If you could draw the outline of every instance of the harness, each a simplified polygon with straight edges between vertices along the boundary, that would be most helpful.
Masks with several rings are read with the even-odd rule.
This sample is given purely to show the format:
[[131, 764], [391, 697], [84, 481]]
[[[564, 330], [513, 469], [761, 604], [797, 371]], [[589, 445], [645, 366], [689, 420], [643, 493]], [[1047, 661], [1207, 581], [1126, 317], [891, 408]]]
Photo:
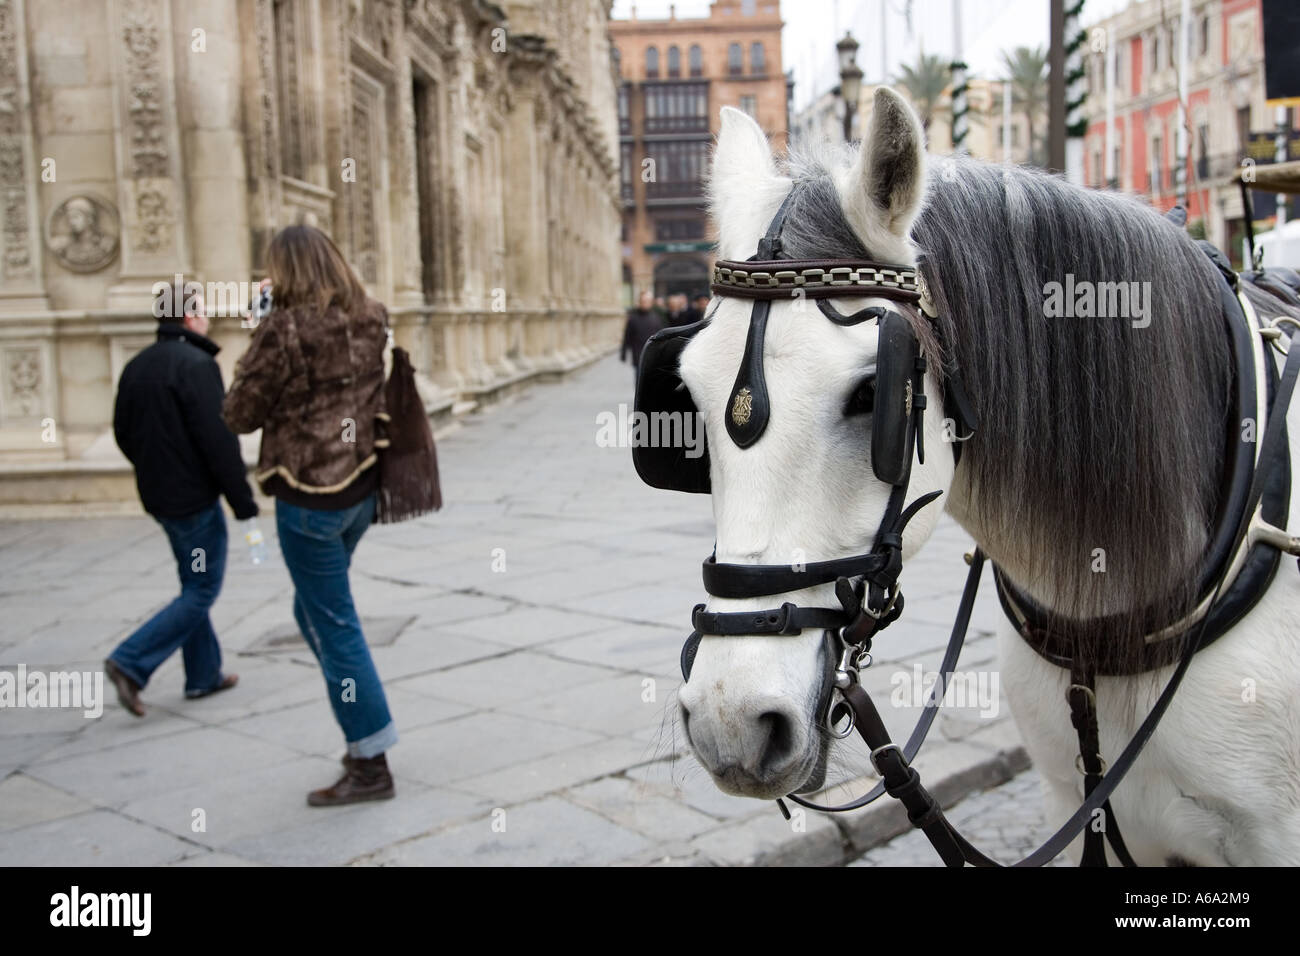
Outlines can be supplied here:
[[[748, 261], [717, 261], [711, 290], [718, 295], [753, 300], [743, 358], [727, 404], [726, 433], [740, 449], [759, 441], [772, 414], [763, 371], [763, 346], [771, 300], [801, 295], [816, 300], [824, 317], [842, 326], [877, 321], [879, 339], [870, 428], [871, 461], [875, 477], [892, 488], [871, 549], [859, 555], [793, 566], [718, 563], [714, 552], [703, 564], [703, 587], [713, 597], [755, 599], [833, 583], [839, 607], [806, 607], [789, 602], [768, 611], [712, 612], [697, 604], [680, 662], [686, 681], [703, 635], [797, 635], [805, 628], [822, 628], [838, 656], [832, 691], [839, 699], [825, 701], [825, 720], [833, 736], [842, 738], [857, 729], [882, 780], [864, 796], [840, 806], [820, 806], [792, 793], [785, 799], [810, 809], [841, 813], [864, 807], [886, 793], [905, 804], [910, 822], [925, 833], [947, 865], [999, 866], [956, 832], [911, 765], [935, 718], [964, 641], [986, 558], [978, 548], [968, 557], [969, 571], [937, 681], [905, 746], [893, 742], [858, 673], [869, 664], [872, 637], [901, 616], [902, 533], [911, 519], [943, 492], [923, 493], [907, 504], [913, 454], [924, 464], [923, 425], [927, 363], [908, 319], [892, 309], [874, 305], [845, 316], [828, 301], [835, 296], [872, 296], [917, 305], [926, 319], [936, 318], [920, 272], [912, 266], [851, 259], [812, 261], [787, 259], [782, 255], [780, 231], [800, 183], [795, 183]], [[1079, 661], [1070, 652], [1072, 636], [1104, 625], [1105, 621], [1069, 622], [1054, 617], [1016, 589], [996, 567], [994, 573], [1003, 607], [1026, 641], [1047, 660], [1072, 671], [1066, 697], [1080, 742], [1076, 766], [1084, 776], [1084, 803], [1056, 834], [1016, 866], [1042, 866], [1084, 831], [1084, 865], [1105, 865], [1104, 838], [1124, 865], [1134, 865], [1110, 810], [1108, 799], [1158, 725], [1197, 650], [1227, 631], [1257, 602], [1271, 581], [1283, 551], [1300, 555], [1300, 540], [1280, 530], [1286, 521], [1291, 476], [1284, 417], [1300, 373], [1300, 350], [1290, 349], [1280, 379], [1257, 337], [1279, 348], [1297, 324], [1289, 318], [1262, 325], [1247, 302], [1225, 283], [1221, 304], [1236, 359], [1235, 408], [1268, 423], [1254, 455], [1230, 440], [1226, 485], [1200, 590], [1204, 598], [1190, 616], [1147, 637], [1150, 654], [1141, 670], [1178, 663], [1159, 699], [1121, 755], [1107, 771], [1100, 754], [1095, 685], [1097, 674], [1130, 673]], [[708, 324], [708, 318], [691, 326], [667, 329], [651, 337], [642, 356], [635, 409], [648, 415], [697, 412], [679, 376], [680, 351]], [[701, 493], [710, 492], [708, 453], [689, 459], [681, 448], [634, 446], [633, 459], [642, 480], [655, 487]], [[978, 424], [956, 368], [946, 370], [945, 413], [971, 435]], [[1099, 809], [1105, 816], [1104, 833], [1088, 826]], [[956, 467], [962, 442], [951, 442]]]

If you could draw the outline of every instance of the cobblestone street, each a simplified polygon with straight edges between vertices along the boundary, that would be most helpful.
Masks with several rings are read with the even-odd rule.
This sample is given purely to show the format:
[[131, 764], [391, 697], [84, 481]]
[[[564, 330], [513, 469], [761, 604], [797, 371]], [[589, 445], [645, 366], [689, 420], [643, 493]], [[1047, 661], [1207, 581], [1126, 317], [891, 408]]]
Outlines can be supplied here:
[[[631, 401], [632, 370], [608, 357], [559, 383], [538, 386], [468, 419], [439, 443], [446, 507], [436, 516], [368, 531], [353, 560], [353, 589], [401, 736], [390, 755], [399, 795], [390, 802], [323, 811], [305, 806], [304, 793], [334, 780], [343, 743], [326, 701], [318, 666], [292, 625], [289, 585], [268, 508], [262, 514], [272, 559], [254, 568], [237, 536], [213, 619], [238, 688], [204, 701], [183, 700], [180, 654], [170, 658], [143, 692], [147, 717], [128, 717], [110, 693], [98, 720], [67, 709], [0, 710], [0, 864], [647, 864], [839, 863], [855, 855], [843, 830], [819, 815], [794, 832], [772, 805], [723, 796], [687, 754], [674, 723], [678, 657], [691, 607], [702, 598], [698, 569], [714, 534], [709, 498], [650, 490], [637, 479], [627, 449], [598, 447], [596, 416]], [[175, 570], [164, 537], [152, 520], [142, 517], [0, 522], [0, 666], [98, 671], [107, 652], [175, 594]], [[907, 701], [885, 707], [896, 680], [937, 666], [964, 578], [965, 534], [947, 520], [905, 574], [909, 614], [877, 644], [876, 663], [865, 677], [895, 735], [904, 735], [918, 713]], [[946, 802], [1003, 782], [1026, 765], [1005, 701], [995, 695], [994, 706], [944, 709], [917, 764]], [[992, 626], [998, 612], [991, 588], [982, 592], [960, 668], [995, 675]], [[973, 811], [972, 838], [1004, 857], [1019, 847], [1020, 832]], [[894, 806], [876, 808], [848, 823], [878, 842], [900, 832]], [[905, 838], [869, 854], [865, 863], [930, 864]], [[1010, 789], [1012, 804], [981, 795], [1019, 819], [1034, 801], [1023, 774]], [[851, 748], [835, 758], [843, 780], [869, 765], [864, 752]]]

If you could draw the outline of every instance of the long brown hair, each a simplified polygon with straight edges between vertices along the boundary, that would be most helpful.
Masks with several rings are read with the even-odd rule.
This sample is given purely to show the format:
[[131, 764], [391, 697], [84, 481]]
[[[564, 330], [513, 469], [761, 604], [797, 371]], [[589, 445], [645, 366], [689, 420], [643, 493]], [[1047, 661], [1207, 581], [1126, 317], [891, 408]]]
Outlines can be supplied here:
[[361, 309], [366, 299], [364, 288], [333, 241], [320, 230], [308, 225], [296, 225], [285, 228], [275, 235], [269, 247], [269, 276], [272, 282], [272, 295], [276, 307], [306, 306], [323, 311], [335, 304], [349, 315]]

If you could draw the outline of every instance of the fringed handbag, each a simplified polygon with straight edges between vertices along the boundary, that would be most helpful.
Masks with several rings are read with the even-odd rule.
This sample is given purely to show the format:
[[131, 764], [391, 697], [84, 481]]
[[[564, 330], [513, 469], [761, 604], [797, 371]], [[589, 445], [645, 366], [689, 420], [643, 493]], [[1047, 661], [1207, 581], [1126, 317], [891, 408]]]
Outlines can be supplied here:
[[398, 346], [392, 349], [392, 368], [385, 386], [385, 403], [388, 416], [387, 429], [388, 445], [378, 449], [379, 484], [376, 520], [381, 523], [396, 523], [441, 509], [442, 500], [434, 439], [422, 401], [417, 390], [414, 372], [407, 352]]

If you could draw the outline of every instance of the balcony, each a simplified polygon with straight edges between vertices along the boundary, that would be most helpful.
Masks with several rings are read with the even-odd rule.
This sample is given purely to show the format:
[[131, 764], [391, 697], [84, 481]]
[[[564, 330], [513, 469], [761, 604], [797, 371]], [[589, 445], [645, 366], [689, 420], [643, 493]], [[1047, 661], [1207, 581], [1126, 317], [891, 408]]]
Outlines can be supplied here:
[[703, 200], [705, 193], [703, 181], [695, 180], [693, 181], [657, 181], [645, 183], [647, 201], [660, 200]]
[[678, 116], [646, 117], [644, 131], [646, 135], [708, 133], [709, 129], [707, 115], [699, 116]]

